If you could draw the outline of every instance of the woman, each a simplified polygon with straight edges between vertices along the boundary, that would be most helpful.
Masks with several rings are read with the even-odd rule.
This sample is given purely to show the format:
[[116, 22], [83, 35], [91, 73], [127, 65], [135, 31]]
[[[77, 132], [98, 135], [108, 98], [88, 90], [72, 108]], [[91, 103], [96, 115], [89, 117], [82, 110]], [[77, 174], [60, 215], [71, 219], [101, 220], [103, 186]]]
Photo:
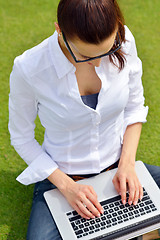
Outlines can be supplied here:
[[[103, 213], [103, 209], [98, 201], [96, 193], [92, 187], [79, 184], [75, 181], [80, 178], [88, 177], [118, 166], [117, 172], [113, 180], [113, 184], [121, 197], [124, 204], [126, 203], [126, 190], [128, 184], [129, 192], [129, 204], [137, 204], [138, 199], [143, 199], [143, 190], [135, 171], [135, 164], [136, 152], [140, 136], [142, 125], [146, 120], [148, 108], [144, 106], [143, 88], [141, 81], [141, 62], [137, 56], [136, 48], [133, 36], [129, 30], [124, 24], [123, 18], [117, 2], [112, 0], [61, 0], [58, 6], [58, 23], [55, 23], [56, 32], [50, 37], [37, 46], [16, 58], [11, 76], [10, 87], [10, 113], [9, 128], [11, 135], [11, 142], [15, 149], [28, 165], [24, 171], [16, 180], [26, 185], [36, 182], [32, 209], [27, 236], [28, 240], [61, 239], [55, 224], [46, 205], [43, 195], [44, 191], [57, 187], [65, 197], [69, 203], [83, 218], [90, 219]], [[42, 148], [34, 138], [34, 120], [38, 114], [45, 131], [44, 141]], [[160, 179], [156, 178], [159, 168], [154, 167], [151, 173], [159, 185]]]

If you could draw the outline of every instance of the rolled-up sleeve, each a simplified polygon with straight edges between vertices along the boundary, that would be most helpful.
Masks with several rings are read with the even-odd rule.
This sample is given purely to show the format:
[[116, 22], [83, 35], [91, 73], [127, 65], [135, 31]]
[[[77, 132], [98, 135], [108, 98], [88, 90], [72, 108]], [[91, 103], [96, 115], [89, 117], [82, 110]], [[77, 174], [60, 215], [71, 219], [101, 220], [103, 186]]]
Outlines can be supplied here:
[[142, 63], [140, 59], [139, 59], [137, 55], [137, 51], [134, 37], [133, 36], [129, 30], [129, 38], [130, 50], [126, 55], [127, 62], [129, 69], [129, 99], [124, 111], [124, 133], [128, 125], [130, 125], [139, 122], [145, 123], [147, 121], [146, 119], [148, 112], [148, 106], [145, 107], [144, 104], [145, 100], [144, 96], [144, 92], [141, 79], [142, 77]]
[[39, 181], [43, 180], [49, 176], [57, 167], [57, 164], [51, 158], [42, 148], [36, 140], [34, 131], [35, 127], [35, 123], [34, 122], [36, 118], [37, 114], [37, 102], [35, 94], [33, 89], [27, 81], [25, 75], [21, 69], [17, 59], [15, 60], [12, 72], [10, 76], [10, 83], [9, 106], [9, 130], [11, 139], [11, 143], [14, 147], [17, 152], [28, 165], [28, 166], [16, 179], [23, 184], [27, 185]]

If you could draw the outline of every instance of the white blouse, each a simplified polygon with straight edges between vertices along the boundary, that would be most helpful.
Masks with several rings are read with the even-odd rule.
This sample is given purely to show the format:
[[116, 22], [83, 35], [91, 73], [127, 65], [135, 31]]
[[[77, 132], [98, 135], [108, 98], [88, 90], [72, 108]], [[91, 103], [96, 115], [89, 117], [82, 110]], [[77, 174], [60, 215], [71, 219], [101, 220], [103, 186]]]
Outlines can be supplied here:
[[[98, 98], [98, 103], [95, 110], [85, 105], [82, 100], [79, 91], [75, 73], [76, 69], [64, 55], [58, 43], [58, 36], [57, 32], [37, 46], [25, 52], [20, 56], [15, 59], [13, 69], [10, 78], [9, 111], [9, 129], [11, 137], [11, 143], [19, 154], [29, 166], [18, 176], [17, 180], [23, 184], [27, 185], [45, 179], [54, 171], [58, 168], [68, 174], [85, 174], [98, 173], [115, 162], [120, 158], [124, 132], [128, 125], [138, 122], [146, 122], [148, 107], [144, 107], [143, 89], [141, 80], [142, 70], [141, 60], [138, 58], [134, 38], [129, 29], [125, 25], [126, 42], [122, 44], [123, 51], [126, 53], [126, 64], [123, 70], [119, 71], [109, 60], [108, 56], [102, 58], [101, 65], [95, 68], [98, 76], [101, 79], [102, 85]], [[45, 130], [44, 141], [42, 147], [35, 139], [34, 133], [35, 123], [34, 123], [37, 113]]]

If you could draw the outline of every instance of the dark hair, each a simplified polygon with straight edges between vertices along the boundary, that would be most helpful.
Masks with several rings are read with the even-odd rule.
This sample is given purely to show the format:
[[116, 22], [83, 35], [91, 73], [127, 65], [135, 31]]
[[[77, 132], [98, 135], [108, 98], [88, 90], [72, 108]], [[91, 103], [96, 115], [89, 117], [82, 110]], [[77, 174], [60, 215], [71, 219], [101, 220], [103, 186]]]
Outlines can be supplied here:
[[[110, 36], [115, 30], [118, 25], [118, 30], [121, 42], [125, 42], [125, 38], [124, 19], [120, 9], [116, 0], [60, 0], [58, 7], [57, 12], [58, 23], [60, 28], [64, 33], [67, 38], [71, 40], [77, 37], [81, 40], [85, 42], [94, 44], [98, 44]], [[109, 56], [111, 62], [115, 65], [121, 70], [124, 66], [125, 59], [124, 54], [120, 48], [118, 51], [113, 54]], [[118, 60], [119, 66], [116, 65], [116, 57]]]

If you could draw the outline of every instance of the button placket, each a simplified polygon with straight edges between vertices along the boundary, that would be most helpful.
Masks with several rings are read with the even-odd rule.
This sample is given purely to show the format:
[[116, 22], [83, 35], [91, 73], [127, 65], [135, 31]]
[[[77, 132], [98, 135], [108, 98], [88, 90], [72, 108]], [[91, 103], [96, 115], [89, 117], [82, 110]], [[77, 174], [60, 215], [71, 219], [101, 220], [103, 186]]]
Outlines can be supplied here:
[[99, 113], [95, 111], [96, 112], [92, 113], [92, 123], [93, 125], [91, 133], [91, 151], [92, 155], [95, 160], [93, 163], [93, 167], [97, 169], [99, 172], [100, 170], [100, 159], [98, 145], [99, 147], [99, 126], [101, 119], [100, 115]]

